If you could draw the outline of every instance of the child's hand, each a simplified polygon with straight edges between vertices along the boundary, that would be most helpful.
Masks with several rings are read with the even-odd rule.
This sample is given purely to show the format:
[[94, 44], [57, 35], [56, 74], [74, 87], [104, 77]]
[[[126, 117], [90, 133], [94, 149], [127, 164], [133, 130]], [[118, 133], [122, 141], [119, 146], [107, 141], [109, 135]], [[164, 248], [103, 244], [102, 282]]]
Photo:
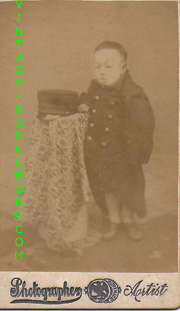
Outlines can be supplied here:
[[89, 111], [89, 107], [85, 104], [81, 104], [78, 106], [78, 110], [80, 113], [87, 112]]

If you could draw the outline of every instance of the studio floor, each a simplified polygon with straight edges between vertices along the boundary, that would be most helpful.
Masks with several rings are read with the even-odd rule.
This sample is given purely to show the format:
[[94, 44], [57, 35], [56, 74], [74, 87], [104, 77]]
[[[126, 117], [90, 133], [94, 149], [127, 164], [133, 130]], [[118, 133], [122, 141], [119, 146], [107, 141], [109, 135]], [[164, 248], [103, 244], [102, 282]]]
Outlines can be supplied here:
[[91, 272], [95, 271], [102, 272], [177, 272], [177, 223], [176, 218], [170, 215], [166, 214], [150, 221], [146, 225], [141, 224], [141, 228], [143, 232], [143, 239], [138, 242], [132, 242], [120, 226], [117, 237], [109, 241], [101, 241], [95, 245], [85, 249], [83, 254], [79, 255], [69, 254], [65, 254], [49, 249], [38, 236], [34, 230], [28, 230], [28, 234], [24, 234], [24, 244], [22, 247], [24, 255], [24, 259], [14, 259], [14, 252], [15, 248], [14, 243], [15, 239], [14, 226], [1, 232], [0, 239], [1, 247], [0, 270], [4, 271], [86, 271]]
[[[112, 240], [108, 241], [103, 240], [96, 244], [85, 249], [83, 254], [79, 255], [65, 254], [53, 250], [47, 247], [39, 237], [37, 231], [30, 227], [24, 226], [23, 236], [24, 244], [22, 248], [24, 255], [24, 259], [14, 259], [15, 245], [14, 241], [17, 236], [15, 232], [15, 224], [13, 220], [13, 212], [7, 211], [4, 198], [8, 198], [10, 184], [5, 187], [1, 187], [3, 207], [1, 210], [0, 247], [0, 271], [85, 271], [89, 272], [93, 271], [104, 272], [176, 272], [178, 268], [178, 228], [177, 205], [177, 189], [176, 185], [177, 177], [175, 166], [169, 165], [174, 162], [172, 157], [162, 159], [154, 157], [145, 169], [147, 185], [146, 197], [148, 212], [144, 220], [140, 221], [139, 225], [143, 233], [143, 239], [138, 242], [131, 241], [120, 225], [118, 233]], [[106, 228], [106, 220], [94, 206], [90, 210], [90, 225], [96, 226], [96, 229]]]

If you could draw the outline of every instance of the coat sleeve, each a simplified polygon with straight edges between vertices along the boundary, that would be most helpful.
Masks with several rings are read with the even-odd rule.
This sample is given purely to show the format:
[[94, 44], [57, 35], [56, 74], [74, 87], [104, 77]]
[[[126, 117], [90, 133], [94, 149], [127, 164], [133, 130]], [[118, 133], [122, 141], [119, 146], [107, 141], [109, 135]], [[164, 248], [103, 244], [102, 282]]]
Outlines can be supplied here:
[[125, 137], [127, 152], [127, 157], [130, 161], [135, 162], [141, 164], [145, 164], [149, 161], [153, 146], [153, 134], [155, 126], [155, 121], [153, 111], [148, 99], [146, 96], [138, 96], [132, 96], [126, 106], [125, 121], [125, 127], [124, 125], [125, 133]]
[[79, 105], [84, 104], [88, 105], [89, 107], [89, 97], [87, 93], [85, 92], [84, 92], [80, 94], [78, 102]]
[[79, 97], [79, 105], [82, 104], [87, 104], [85, 105], [90, 106], [91, 101], [93, 92], [95, 87], [94, 84], [95, 84], [95, 80], [94, 79], [91, 83], [91, 84], [88, 88], [87, 92], [82, 92]]

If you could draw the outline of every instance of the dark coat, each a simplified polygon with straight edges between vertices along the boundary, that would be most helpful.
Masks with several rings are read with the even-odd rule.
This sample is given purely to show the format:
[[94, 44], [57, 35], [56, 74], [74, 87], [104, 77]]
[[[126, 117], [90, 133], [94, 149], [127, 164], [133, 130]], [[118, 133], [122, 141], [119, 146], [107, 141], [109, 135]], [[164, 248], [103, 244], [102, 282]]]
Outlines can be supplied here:
[[80, 97], [80, 103], [86, 103], [89, 107], [89, 121], [84, 146], [85, 160], [87, 172], [92, 192], [99, 206], [105, 211], [104, 192], [111, 191], [117, 194], [122, 204], [132, 209], [140, 216], [146, 215], [145, 197], [145, 181], [142, 168], [142, 164], [148, 163], [152, 151], [153, 143], [153, 134], [155, 123], [152, 109], [147, 97], [142, 88], [137, 85], [132, 79], [128, 70], [121, 79], [112, 86], [104, 87], [100, 85], [97, 81], [93, 80], [87, 94], [83, 93]]

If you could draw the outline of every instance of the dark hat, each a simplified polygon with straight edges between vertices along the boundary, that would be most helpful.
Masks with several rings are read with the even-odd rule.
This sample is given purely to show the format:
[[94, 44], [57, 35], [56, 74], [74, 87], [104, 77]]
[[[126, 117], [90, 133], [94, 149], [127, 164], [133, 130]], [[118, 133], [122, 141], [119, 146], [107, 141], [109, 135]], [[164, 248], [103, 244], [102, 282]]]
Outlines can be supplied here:
[[49, 114], [65, 115], [69, 115], [73, 114], [77, 112], [78, 100], [78, 93], [74, 91], [66, 90], [40, 90], [37, 95], [38, 101], [38, 112]]

